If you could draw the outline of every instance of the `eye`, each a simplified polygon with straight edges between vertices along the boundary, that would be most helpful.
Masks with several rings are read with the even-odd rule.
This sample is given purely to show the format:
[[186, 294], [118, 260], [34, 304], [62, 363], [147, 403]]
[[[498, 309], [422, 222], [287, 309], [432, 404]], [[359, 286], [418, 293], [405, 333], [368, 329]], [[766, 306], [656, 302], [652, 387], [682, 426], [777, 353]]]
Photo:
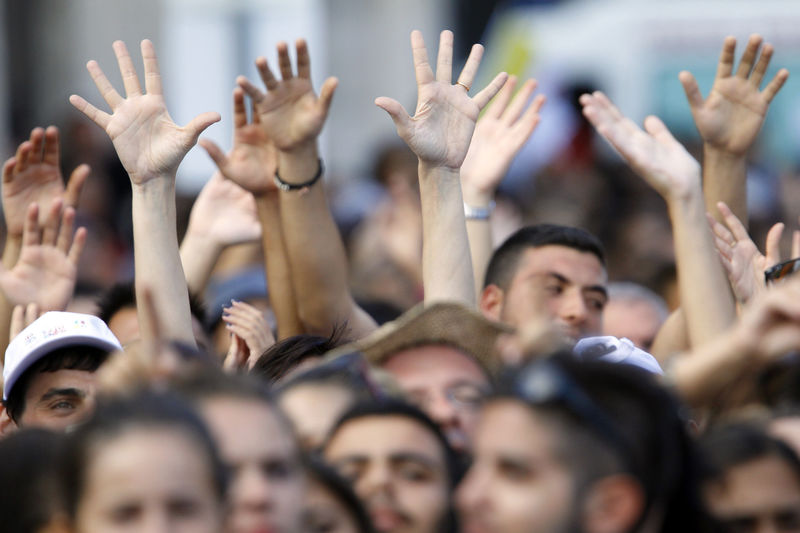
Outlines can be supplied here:
[[550, 283], [545, 286], [545, 291], [549, 294], [554, 296], [559, 295], [563, 293], [563, 287], [559, 284], [554, 283]]
[[532, 469], [520, 462], [505, 459], [500, 461], [498, 465], [499, 473], [504, 477], [512, 481], [524, 481], [530, 478], [533, 473]]
[[176, 499], [168, 503], [168, 508], [169, 512], [172, 516], [184, 518], [192, 517], [198, 514], [199, 505], [196, 501], [189, 499]]
[[266, 463], [262, 466], [262, 470], [267, 477], [274, 480], [285, 480], [292, 476], [294, 469], [293, 465], [286, 461], [271, 461]]
[[401, 478], [415, 483], [429, 481], [432, 477], [432, 473], [426, 466], [412, 462], [404, 462], [398, 466], [397, 471]]
[[132, 503], [130, 504], [126, 504], [120, 505], [112, 509], [110, 513], [111, 521], [116, 524], [127, 524], [135, 521], [139, 518], [142, 508], [137, 504]]
[[52, 411], [57, 411], [61, 414], [69, 414], [77, 408], [77, 402], [70, 400], [61, 399], [54, 402], [48, 406], [48, 409]]
[[363, 468], [359, 464], [351, 462], [341, 463], [343, 464], [334, 465], [337, 472], [351, 484], [355, 484], [362, 475]]
[[606, 300], [598, 297], [588, 297], [587, 300], [587, 306], [596, 311], [602, 311], [606, 304]]

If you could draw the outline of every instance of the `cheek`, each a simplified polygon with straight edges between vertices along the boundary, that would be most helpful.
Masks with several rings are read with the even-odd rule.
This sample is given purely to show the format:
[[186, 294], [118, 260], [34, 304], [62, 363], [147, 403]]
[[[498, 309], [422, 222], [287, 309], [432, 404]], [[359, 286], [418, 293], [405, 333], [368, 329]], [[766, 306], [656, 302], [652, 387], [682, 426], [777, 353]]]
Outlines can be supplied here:
[[400, 481], [397, 486], [396, 498], [398, 502], [404, 511], [415, 518], [415, 522], [422, 524], [431, 524], [430, 531], [434, 530], [433, 526], [441, 520], [448, 509], [450, 502], [450, 496], [448, 490], [443, 486], [436, 483], [420, 484], [411, 483]]
[[549, 483], [542, 483], [521, 491], [519, 486], [496, 492], [495, 502], [500, 509], [501, 519], [508, 531], [561, 531], [572, 512], [572, 499], [571, 494], [567, 487]]

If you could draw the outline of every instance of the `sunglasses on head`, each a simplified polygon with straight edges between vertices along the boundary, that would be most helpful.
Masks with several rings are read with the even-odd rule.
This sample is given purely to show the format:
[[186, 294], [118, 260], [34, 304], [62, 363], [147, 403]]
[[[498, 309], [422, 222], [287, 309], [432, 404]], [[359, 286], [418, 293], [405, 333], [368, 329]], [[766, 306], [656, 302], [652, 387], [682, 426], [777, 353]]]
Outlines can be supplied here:
[[796, 258], [774, 265], [765, 271], [765, 282], [768, 284], [776, 282], [791, 275], [800, 270], [800, 258]]

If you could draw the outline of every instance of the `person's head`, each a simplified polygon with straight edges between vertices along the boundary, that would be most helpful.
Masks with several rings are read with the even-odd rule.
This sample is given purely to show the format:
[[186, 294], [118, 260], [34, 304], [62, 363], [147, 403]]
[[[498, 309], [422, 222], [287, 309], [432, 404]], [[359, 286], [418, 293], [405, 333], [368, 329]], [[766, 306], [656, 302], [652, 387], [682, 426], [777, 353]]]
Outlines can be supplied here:
[[672, 399], [646, 372], [625, 365], [597, 362], [578, 362], [567, 355], [533, 363], [508, 375], [499, 386], [499, 390], [483, 408], [474, 441], [474, 462], [458, 490], [457, 503], [462, 526], [468, 531], [544, 533], [568, 531], [620, 533], [638, 530], [647, 521], [648, 531], [680, 531], [702, 518], [693, 477], [694, 461], [691, 445]]
[[[130, 282], [116, 284], [102, 294], [97, 302], [98, 308], [98, 315], [109, 327], [123, 345], [139, 340], [140, 336], [135, 289], [134, 284], [131, 280]], [[201, 300], [195, 295], [190, 293], [189, 297], [193, 331], [199, 348], [210, 353], [211, 343], [208, 331], [204, 328], [205, 320], [205, 309]]]
[[470, 437], [475, 425], [481, 401], [491, 391], [491, 373], [499, 364], [495, 352], [496, 339], [507, 330], [499, 325], [484, 318], [480, 313], [453, 302], [444, 302], [414, 308], [393, 322], [386, 324], [370, 335], [342, 349], [352, 348], [365, 354], [372, 364], [378, 366], [394, 378], [410, 402], [418, 406], [439, 425], [453, 447], [460, 452], [469, 451]]
[[307, 469], [309, 476], [309, 484], [306, 496], [304, 515], [305, 531], [309, 533], [373, 533], [372, 525], [366, 510], [347, 481], [330, 466], [318, 459], [312, 457], [307, 464]]
[[68, 436], [62, 460], [62, 490], [70, 533], [163, 532], [220, 533], [225, 512], [226, 472], [210, 435], [202, 421], [186, 403], [174, 395], [145, 392], [123, 399], [113, 399], [99, 405], [92, 417]]
[[658, 331], [668, 316], [669, 312], [663, 298], [645, 287], [631, 282], [616, 282], [608, 284], [608, 294], [609, 298], [603, 314], [603, 334], [631, 340], [635, 346], [649, 352], [652, 344]]
[[246, 376], [234, 376], [209, 371], [176, 383], [176, 389], [194, 404], [207, 423], [217, 443], [222, 458], [231, 471], [231, 480], [229, 492], [230, 510], [226, 529], [227, 533], [245, 533], [267, 531], [278, 533], [295, 533], [301, 528], [303, 497], [306, 485], [301, 456], [289, 423], [276, 406], [271, 396], [262, 383]]
[[520, 327], [532, 321], [551, 320], [572, 340], [599, 334], [602, 329], [602, 315], [607, 299], [605, 286], [607, 279], [603, 247], [597, 238], [582, 229], [564, 226], [542, 224], [522, 228], [508, 238], [493, 254], [487, 269], [479, 304], [482, 311], [487, 318]]
[[82, 420], [91, 413], [94, 406], [95, 390], [95, 372], [107, 358], [110, 352], [121, 348], [117, 340], [105, 324], [95, 316], [66, 312], [48, 312], [33, 322], [11, 341], [6, 352], [4, 372], [4, 405], [9, 418], [19, 427], [37, 426], [57, 430], [64, 429]]
[[375, 530], [385, 533], [429, 533], [450, 531], [453, 526], [451, 514], [451, 494], [458, 475], [458, 468], [454, 453], [436, 424], [414, 406], [396, 402], [358, 404], [345, 414], [333, 429], [323, 449], [324, 459], [349, 481], [369, 513]]
[[722, 525], [725, 530], [740, 533], [778, 531], [787, 533], [800, 532], [800, 459], [785, 443], [768, 435], [760, 426], [749, 423], [736, 423], [713, 429], [700, 440], [706, 467], [703, 476], [703, 493], [709, 511]]
[[289, 378], [295, 373], [319, 361], [328, 352], [336, 348], [344, 342], [345, 327], [338, 327], [333, 329], [329, 337], [303, 334], [290, 337], [281, 340], [273, 345], [260, 355], [256, 363], [251, 370], [251, 374], [257, 375], [269, 383], [277, 383]]
[[16, 432], [0, 440], [0, 522], [5, 533], [40, 533], [58, 522], [64, 513], [58, 475], [61, 453], [65, 435], [38, 428], [32, 428]]
[[372, 400], [381, 393], [373, 381], [366, 361], [358, 354], [347, 354], [325, 362], [297, 374], [282, 385], [278, 390], [280, 407], [291, 421], [299, 441], [304, 450], [309, 451], [317, 450], [323, 443], [331, 429], [344, 412], [357, 403]]

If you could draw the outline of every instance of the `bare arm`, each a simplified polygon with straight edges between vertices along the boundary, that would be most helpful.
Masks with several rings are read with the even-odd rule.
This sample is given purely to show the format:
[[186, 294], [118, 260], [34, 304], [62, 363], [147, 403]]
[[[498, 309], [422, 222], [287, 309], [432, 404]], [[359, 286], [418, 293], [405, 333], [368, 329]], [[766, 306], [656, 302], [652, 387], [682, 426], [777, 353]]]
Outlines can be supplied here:
[[[113, 143], [119, 157], [131, 180], [137, 300], [147, 298], [144, 292], [151, 289], [154, 305], [160, 316], [171, 317], [164, 324], [164, 337], [194, 346], [187, 285], [180, 259], [177, 237], [175, 210], [175, 178], [178, 166], [203, 130], [220, 119], [218, 113], [205, 113], [196, 117], [186, 126], [180, 127], [173, 122], [167, 111], [162, 93], [161, 80], [154, 48], [149, 39], [141, 42], [141, 51], [144, 63], [146, 93], [142, 93], [137, 74], [124, 43], [116, 40], [114, 47], [126, 92], [125, 99], [118, 94], [94, 60], [86, 65], [99, 90], [112, 110], [111, 114], [101, 111], [79, 96], [71, 95], [70, 102], [107, 132]], [[148, 322], [140, 305], [138, 310], [140, 325]], [[143, 340], [147, 332], [143, 329]]]

